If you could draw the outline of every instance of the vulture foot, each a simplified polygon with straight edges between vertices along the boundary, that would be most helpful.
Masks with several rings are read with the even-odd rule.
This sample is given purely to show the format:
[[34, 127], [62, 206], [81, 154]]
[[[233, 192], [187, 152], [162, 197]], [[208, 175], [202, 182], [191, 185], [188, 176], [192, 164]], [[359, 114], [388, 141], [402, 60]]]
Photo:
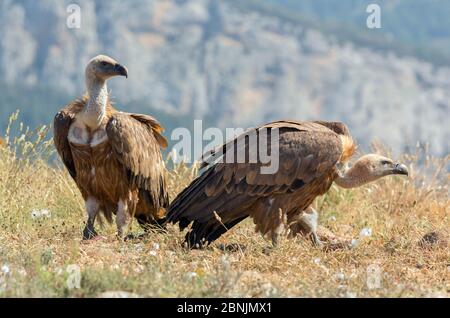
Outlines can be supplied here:
[[302, 212], [294, 222], [290, 224], [291, 237], [299, 234], [303, 236], [308, 236], [311, 240], [314, 245], [326, 251], [332, 251], [336, 250], [349, 248], [350, 244], [350, 241], [338, 237], [325, 227], [318, 225], [318, 212], [311, 207], [306, 210]]
[[135, 207], [133, 207], [133, 202], [131, 201], [123, 200], [119, 200], [117, 213], [116, 216], [117, 236], [121, 241], [125, 240], [127, 234], [128, 228], [131, 222], [131, 213]]
[[310, 237], [311, 240], [313, 244], [314, 245], [318, 247], [323, 247], [324, 245], [324, 243], [322, 242], [317, 234], [317, 232], [311, 232]]
[[300, 234], [300, 235], [309, 237], [314, 245], [319, 247], [324, 246], [318, 234], [318, 212], [310, 206], [309, 208], [302, 212], [290, 225], [290, 237], [294, 237]]
[[83, 240], [92, 240], [99, 236], [97, 232], [96, 232], [94, 228], [89, 228], [91, 227], [86, 226], [83, 231]]

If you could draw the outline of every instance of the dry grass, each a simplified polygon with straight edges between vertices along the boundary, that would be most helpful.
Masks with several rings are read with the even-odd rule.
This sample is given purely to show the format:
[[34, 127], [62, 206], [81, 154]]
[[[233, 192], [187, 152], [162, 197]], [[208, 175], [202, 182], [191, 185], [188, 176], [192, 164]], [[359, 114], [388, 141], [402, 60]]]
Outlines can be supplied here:
[[[321, 212], [321, 223], [336, 233], [354, 237], [364, 228], [371, 228], [373, 233], [354, 249], [326, 252], [312, 246], [309, 241], [301, 238], [283, 240], [277, 249], [265, 252], [270, 243], [254, 232], [252, 223], [248, 220], [222, 237], [213, 247], [200, 251], [187, 251], [180, 246], [184, 235], [172, 226], [167, 234], [152, 233], [143, 240], [120, 242], [115, 239], [114, 226], [107, 226], [100, 231], [109, 239], [91, 243], [82, 243], [80, 239], [85, 217], [82, 200], [77, 188], [64, 170], [51, 167], [43, 161], [52, 149], [51, 144], [44, 142], [45, 129], [22, 135], [24, 130], [8, 131], [8, 135], [18, 135], [14, 140], [6, 136], [6, 146], [0, 148], [0, 297], [24, 296], [41, 297], [95, 297], [106, 291], [120, 290], [148, 297], [263, 297], [267, 296], [280, 297], [399, 297], [450, 296], [450, 257], [448, 243], [441, 241], [425, 248], [418, 243], [427, 232], [435, 231], [448, 238], [450, 202], [448, 165], [449, 159], [433, 159], [426, 157], [421, 170], [416, 163], [419, 155], [405, 156], [404, 160], [410, 163], [411, 179], [392, 177], [352, 191], [343, 190], [333, 187], [329, 194], [317, 200], [317, 207]], [[180, 164], [170, 174], [170, 191], [172, 198], [190, 182], [196, 172], [190, 168]], [[81, 269], [81, 288], [69, 288], [67, 281], [72, 276], [67, 270], [73, 263]], [[232, 243], [242, 245], [235, 251], [224, 251], [216, 246]], [[48, 209], [52, 215], [32, 218], [32, 210]], [[370, 274], [372, 270], [380, 272], [380, 285], [369, 284], [377, 277]], [[140, 231], [134, 223], [132, 231]], [[432, 172], [441, 178], [433, 177]]]

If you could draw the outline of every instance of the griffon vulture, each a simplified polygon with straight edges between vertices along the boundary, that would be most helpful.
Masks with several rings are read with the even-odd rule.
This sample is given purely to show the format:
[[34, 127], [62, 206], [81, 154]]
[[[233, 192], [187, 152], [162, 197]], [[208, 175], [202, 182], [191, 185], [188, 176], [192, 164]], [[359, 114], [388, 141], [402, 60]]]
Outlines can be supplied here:
[[[346, 126], [338, 122], [310, 122], [278, 121], [254, 129], [240, 136], [220, 147], [220, 151], [203, 162], [204, 173], [192, 182], [168, 207], [167, 222], [178, 223], [181, 231], [193, 223], [185, 238], [186, 243], [192, 248], [200, 247], [217, 239], [225, 232], [246, 218], [251, 217], [256, 225], [256, 230], [271, 237], [275, 246], [279, 234], [285, 225], [289, 226], [291, 231], [308, 233], [316, 244], [321, 245], [317, 232], [317, 216], [315, 211], [310, 207], [316, 197], [325, 194], [333, 183], [344, 188], [354, 188], [388, 175], [398, 174], [407, 175], [408, 171], [405, 165], [394, 162], [390, 159], [374, 154], [362, 156], [349, 169], [347, 162], [354, 155], [356, 147]], [[277, 129], [278, 133], [279, 168], [274, 174], [263, 174], [261, 169], [263, 165], [258, 151], [258, 159], [253, 162], [249, 160], [254, 147], [249, 147], [252, 134], [261, 138], [263, 128], [267, 131], [267, 145], [268, 153], [272, 152], [270, 139], [275, 138], [272, 129]], [[245, 160], [236, 164], [238, 151], [244, 151]], [[225, 160], [217, 160], [231, 155], [235, 163]], [[258, 141], [258, 146], [265, 143]]]
[[90, 61], [85, 70], [87, 93], [82, 99], [74, 101], [58, 113], [54, 120], [54, 142], [59, 155], [79, 189], [84, 199], [88, 218], [83, 234], [83, 239], [90, 239], [98, 236], [93, 225], [100, 212], [112, 223], [112, 214], [116, 215], [118, 237], [123, 238], [133, 215], [138, 221], [144, 227], [164, 223], [165, 209], [168, 205], [168, 195], [166, 191], [165, 168], [160, 149], [168, 144], [161, 134], [163, 129], [156, 119], [147, 115], [127, 113], [116, 110], [111, 104], [106, 80], [116, 76], [128, 76], [127, 69], [108, 56], [100, 55]]

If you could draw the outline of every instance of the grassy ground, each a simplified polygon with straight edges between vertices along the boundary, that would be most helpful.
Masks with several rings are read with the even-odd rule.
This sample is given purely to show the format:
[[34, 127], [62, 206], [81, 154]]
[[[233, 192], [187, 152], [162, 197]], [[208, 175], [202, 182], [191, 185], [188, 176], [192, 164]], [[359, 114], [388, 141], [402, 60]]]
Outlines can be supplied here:
[[[353, 191], [344, 190], [333, 187], [327, 195], [318, 199], [316, 206], [321, 212], [321, 224], [343, 236], [357, 238], [362, 228], [370, 228], [372, 233], [352, 249], [327, 252], [313, 246], [304, 238], [284, 239], [278, 248], [266, 252], [270, 243], [254, 232], [252, 223], [247, 221], [226, 234], [213, 247], [199, 251], [187, 251], [180, 246], [184, 235], [171, 226], [167, 234], [152, 233], [143, 240], [120, 242], [116, 240], [114, 227], [108, 225], [100, 231], [108, 239], [85, 244], [80, 240], [85, 218], [82, 200], [77, 188], [64, 170], [50, 167], [42, 160], [51, 150], [51, 145], [44, 140], [45, 131], [22, 134], [23, 128], [13, 133], [20, 138], [4, 138], [10, 146], [0, 146], [0, 297], [97, 297], [111, 291], [122, 291], [145, 297], [341, 297], [397, 297], [450, 296], [450, 257], [448, 241], [450, 218], [448, 160], [427, 158], [424, 168], [419, 169], [414, 156], [405, 156], [404, 160], [409, 163], [412, 174], [410, 179], [391, 177]], [[177, 166], [170, 174], [170, 191], [172, 198], [193, 178], [196, 172], [185, 166]], [[420, 244], [422, 237], [429, 232], [439, 232], [437, 240], [425, 246]], [[234, 251], [221, 248], [221, 244], [232, 244], [240, 244]], [[135, 223], [132, 232], [141, 231]], [[433, 173], [440, 177], [440, 183], [433, 177]]]

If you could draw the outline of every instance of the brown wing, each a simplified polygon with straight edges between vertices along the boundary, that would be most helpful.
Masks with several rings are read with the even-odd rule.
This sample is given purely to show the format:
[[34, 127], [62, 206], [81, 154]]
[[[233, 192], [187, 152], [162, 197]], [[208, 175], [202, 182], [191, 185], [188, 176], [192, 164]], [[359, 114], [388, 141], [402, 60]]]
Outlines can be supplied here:
[[348, 128], [344, 123], [340, 122], [335, 122], [319, 121], [315, 121], [313, 122], [324, 126], [328, 128], [338, 134], [341, 135], [349, 136], [350, 138], [350, 133]]
[[[252, 133], [256, 131], [261, 128], [281, 128], [285, 129], [288, 128], [304, 130], [322, 131], [326, 131], [330, 130], [334, 132], [339, 135], [344, 135], [350, 137], [350, 133], [348, 127], [344, 123], [340, 122], [316, 121], [310, 122], [287, 120], [282, 120], [278, 121], [275, 121], [259, 127], [248, 130], [246, 133]], [[218, 157], [216, 156], [225, 153], [225, 147], [237, 141], [236, 140], [232, 140], [214, 150], [209, 153], [203, 155], [203, 159], [201, 167], [204, 168], [210, 165], [213, 160], [213, 157]], [[238, 136], [237, 139], [242, 138], [242, 136]], [[320, 127], [315, 124], [317, 124], [325, 127]]]
[[57, 113], [54, 119], [54, 125], [53, 123], [54, 133], [53, 140], [57, 151], [61, 159], [68, 170], [71, 176], [75, 179], [76, 175], [76, 171], [68, 138], [69, 129], [74, 119], [76, 114], [80, 112], [83, 108], [87, 98], [83, 98], [75, 101]]
[[[259, 137], [263, 128], [279, 128], [279, 169], [273, 174], [261, 174], [261, 167], [265, 165], [258, 159], [257, 163], [217, 163], [209, 164], [209, 168], [176, 198], [169, 207], [168, 214], [168, 221], [175, 223], [179, 222], [180, 229], [186, 228], [190, 223], [194, 222], [190, 231], [185, 238], [190, 246], [200, 245], [205, 241], [210, 242], [251, 214], [252, 207], [261, 200], [280, 195], [296, 193], [317, 178], [333, 170], [341, 155], [342, 147], [339, 135], [322, 125], [309, 122], [276, 122], [254, 129], [246, 134], [256, 133]], [[239, 140], [245, 140], [245, 150], [247, 154], [251, 153], [250, 138], [242, 135], [231, 142], [227, 143], [228, 147], [222, 148], [222, 152], [219, 156], [239, 149]], [[230, 150], [230, 144], [235, 144], [234, 149]], [[216, 212], [220, 220], [215, 217], [214, 212]], [[272, 150], [269, 141], [268, 149]], [[246, 161], [250, 156], [246, 155]]]
[[156, 119], [150, 116], [118, 112], [111, 117], [106, 127], [107, 134], [113, 150], [118, 160], [124, 165], [128, 172], [130, 182], [146, 192], [151, 202], [148, 202], [157, 208], [168, 206], [168, 195], [166, 191], [165, 167], [162, 158], [160, 147], [166, 147], [167, 143], [165, 139], [161, 134], [163, 129]]

